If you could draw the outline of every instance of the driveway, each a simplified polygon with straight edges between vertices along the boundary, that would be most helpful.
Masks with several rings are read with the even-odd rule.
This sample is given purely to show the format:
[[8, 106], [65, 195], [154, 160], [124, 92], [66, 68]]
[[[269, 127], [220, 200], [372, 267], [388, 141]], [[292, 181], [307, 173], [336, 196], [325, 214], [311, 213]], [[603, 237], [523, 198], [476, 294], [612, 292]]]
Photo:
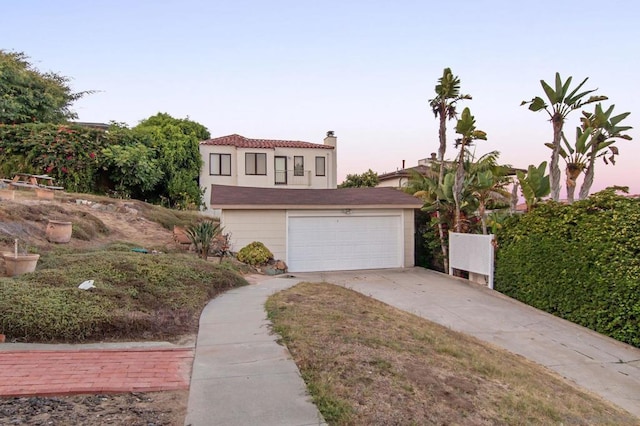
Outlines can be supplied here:
[[420, 268], [403, 269], [310, 273], [295, 274], [296, 278], [314, 282], [323, 281], [344, 286], [406, 311], [521, 355], [556, 372], [565, 378], [640, 417], [640, 350], [521, 303], [494, 291], [467, 281]]

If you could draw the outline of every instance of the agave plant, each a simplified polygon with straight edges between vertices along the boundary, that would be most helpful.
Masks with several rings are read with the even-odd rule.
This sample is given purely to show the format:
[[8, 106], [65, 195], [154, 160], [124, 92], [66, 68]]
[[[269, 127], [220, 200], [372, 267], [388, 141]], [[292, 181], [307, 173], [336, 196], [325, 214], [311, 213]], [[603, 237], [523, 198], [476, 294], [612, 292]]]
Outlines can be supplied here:
[[222, 230], [219, 224], [211, 220], [206, 220], [190, 226], [185, 231], [192, 244], [194, 244], [196, 252], [201, 258], [206, 260], [210, 249], [214, 239], [219, 235]]

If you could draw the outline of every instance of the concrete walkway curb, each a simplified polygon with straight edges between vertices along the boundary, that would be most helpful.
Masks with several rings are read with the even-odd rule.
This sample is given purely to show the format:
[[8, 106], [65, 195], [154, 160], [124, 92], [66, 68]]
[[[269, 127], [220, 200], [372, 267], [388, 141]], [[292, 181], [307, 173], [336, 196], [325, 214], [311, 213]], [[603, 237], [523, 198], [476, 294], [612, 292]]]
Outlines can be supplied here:
[[297, 367], [286, 348], [276, 342], [277, 336], [271, 333], [264, 305], [269, 295], [297, 284], [301, 280], [289, 278], [276, 278], [228, 291], [210, 301], [202, 312], [192, 372], [187, 414], [185, 424], [194, 426], [223, 425], [301, 426], [325, 424], [322, 417], [306, 391], [306, 387]]

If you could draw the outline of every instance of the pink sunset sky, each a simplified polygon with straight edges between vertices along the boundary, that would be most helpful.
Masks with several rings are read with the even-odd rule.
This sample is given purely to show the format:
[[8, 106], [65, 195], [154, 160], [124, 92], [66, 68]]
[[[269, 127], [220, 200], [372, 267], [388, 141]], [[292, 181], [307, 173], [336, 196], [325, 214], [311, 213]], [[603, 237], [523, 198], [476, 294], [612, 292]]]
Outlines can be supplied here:
[[[632, 112], [625, 124], [635, 127], [629, 133], [635, 140], [616, 143], [620, 151], [615, 167], [598, 162], [593, 191], [615, 184], [629, 186], [632, 193], [640, 193], [640, 143], [639, 139], [640, 95], [638, 73], [640, 29], [636, 24], [640, 6], [631, 0], [608, 4], [609, 14], [600, 13], [602, 3], [593, 1], [482, 2], [362, 1], [160, 1], [37, 1], [15, 2], [0, 15], [0, 49], [25, 52], [41, 71], [54, 71], [70, 77], [74, 91], [97, 90], [74, 105], [81, 121], [135, 123], [160, 111], [181, 118], [188, 117], [207, 126], [213, 137], [236, 133], [252, 138], [301, 140], [321, 143], [326, 131], [333, 130], [338, 137], [339, 182], [349, 173], [361, 173], [369, 169], [382, 173], [413, 165], [438, 149], [437, 121], [427, 105], [444, 67], [450, 67], [462, 82], [462, 91], [474, 97], [459, 107], [469, 106], [480, 128], [488, 133], [488, 141], [477, 142], [477, 154], [499, 150], [501, 162], [522, 168], [549, 159], [550, 150], [543, 145], [553, 137], [547, 114], [530, 112], [519, 103], [543, 93], [539, 80], [552, 81], [557, 70], [564, 77], [573, 76], [575, 84], [589, 76], [586, 87], [609, 97], [605, 105], [616, 104], [616, 112]], [[573, 137], [580, 113], [574, 112], [564, 127], [568, 136]], [[450, 122], [448, 158], [453, 158], [454, 122]]]

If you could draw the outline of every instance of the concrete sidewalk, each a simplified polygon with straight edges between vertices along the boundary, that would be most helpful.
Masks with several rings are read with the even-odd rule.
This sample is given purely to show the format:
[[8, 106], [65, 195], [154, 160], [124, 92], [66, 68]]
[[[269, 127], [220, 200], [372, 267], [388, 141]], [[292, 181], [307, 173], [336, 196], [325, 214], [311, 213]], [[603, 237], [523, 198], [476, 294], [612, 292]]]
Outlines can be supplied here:
[[278, 336], [271, 334], [264, 306], [269, 295], [294, 285], [301, 280], [288, 278], [274, 278], [256, 284], [231, 290], [210, 301], [201, 316], [190, 387], [186, 425], [198, 426], [223, 425], [303, 426], [324, 424], [322, 417], [308, 395], [298, 369], [285, 347], [276, 342]]
[[640, 417], [640, 350], [526, 305], [484, 287], [442, 274], [420, 268], [408, 269], [296, 274], [297, 278], [314, 282], [324, 281], [345, 286], [396, 307], [516, 353], [547, 367], [588, 390]]

